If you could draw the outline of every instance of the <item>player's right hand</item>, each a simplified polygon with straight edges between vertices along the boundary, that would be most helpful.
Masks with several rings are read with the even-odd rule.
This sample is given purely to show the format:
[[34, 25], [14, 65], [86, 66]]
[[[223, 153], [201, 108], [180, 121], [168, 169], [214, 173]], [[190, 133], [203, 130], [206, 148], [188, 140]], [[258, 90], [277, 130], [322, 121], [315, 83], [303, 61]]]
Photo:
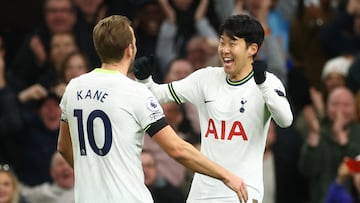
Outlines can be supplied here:
[[133, 71], [135, 76], [138, 80], [143, 80], [149, 77], [153, 71], [155, 62], [154, 61], [154, 56], [152, 55], [150, 56], [144, 56], [139, 58], [135, 60], [134, 65]]
[[244, 181], [240, 178], [234, 175], [232, 178], [223, 181], [225, 185], [235, 192], [236, 192], [237, 196], [238, 196], [239, 200], [241, 203], [245, 203], [248, 201], [248, 197], [247, 186]]

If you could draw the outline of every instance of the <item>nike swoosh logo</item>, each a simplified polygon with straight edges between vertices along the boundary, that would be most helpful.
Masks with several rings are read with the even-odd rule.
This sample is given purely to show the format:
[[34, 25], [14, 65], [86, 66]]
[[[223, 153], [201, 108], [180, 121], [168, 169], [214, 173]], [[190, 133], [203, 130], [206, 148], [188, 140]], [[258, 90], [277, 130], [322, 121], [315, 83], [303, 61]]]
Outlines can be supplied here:
[[205, 100], [204, 103], [214, 102], [216, 100]]

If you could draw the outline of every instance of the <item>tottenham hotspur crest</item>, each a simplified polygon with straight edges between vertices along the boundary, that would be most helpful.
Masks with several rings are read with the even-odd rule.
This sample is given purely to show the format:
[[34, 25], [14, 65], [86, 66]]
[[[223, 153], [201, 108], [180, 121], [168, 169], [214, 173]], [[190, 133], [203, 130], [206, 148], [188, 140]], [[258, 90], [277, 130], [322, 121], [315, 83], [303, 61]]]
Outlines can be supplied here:
[[247, 103], [247, 99], [246, 101], [243, 97], [241, 101], [241, 106], [239, 110], [241, 112], [239, 113], [244, 113], [245, 109], [244, 105]]

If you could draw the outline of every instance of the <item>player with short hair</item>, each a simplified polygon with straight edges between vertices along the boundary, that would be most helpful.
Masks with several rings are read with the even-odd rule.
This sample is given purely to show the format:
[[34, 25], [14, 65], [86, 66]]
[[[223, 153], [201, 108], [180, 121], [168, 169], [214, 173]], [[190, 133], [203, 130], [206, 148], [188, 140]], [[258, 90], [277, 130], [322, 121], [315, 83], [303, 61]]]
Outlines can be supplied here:
[[[244, 179], [249, 193], [249, 202], [262, 202], [263, 196], [263, 157], [267, 135], [271, 118], [281, 127], [287, 127], [291, 125], [293, 118], [289, 102], [286, 97], [285, 89], [281, 81], [273, 74], [266, 71], [266, 64], [254, 59], [264, 39], [264, 31], [260, 23], [255, 19], [246, 15], [235, 15], [229, 17], [220, 28], [220, 42], [218, 48], [218, 53], [223, 62], [224, 67], [207, 67], [196, 71], [184, 79], [167, 84], [156, 84], [150, 76], [153, 64], [151, 58], [147, 57], [139, 58], [135, 63], [134, 73], [137, 79], [147, 85], [161, 103], [172, 101], [179, 103], [191, 102], [197, 107], [201, 129], [201, 150], [209, 159], [218, 163]], [[238, 202], [237, 197], [227, 188], [220, 184], [218, 180], [196, 173], [193, 180], [187, 202], [191, 203], [228, 202]]]
[[71, 80], [66, 89], [60, 104], [62, 111], [62, 118], [59, 135], [58, 150], [75, 170], [75, 202], [80, 203], [112, 203], [117, 202], [136, 203], [153, 202], [151, 195], [144, 183], [144, 176], [141, 163], [141, 154], [145, 132], [151, 136], [170, 156], [185, 166], [200, 173], [208, 175], [218, 179], [236, 193], [240, 201], [247, 201], [246, 186], [242, 179], [208, 159], [189, 143], [182, 140], [166, 122], [161, 106], [150, 91], [144, 85], [132, 80], [126, 76], [135, 59], [136, 51], [136, 40], [129, 20], [125, 16], [113, 15], [98, 22], [93, 31], [93, 37], [96, 50], [102, 62], [102, 67]]

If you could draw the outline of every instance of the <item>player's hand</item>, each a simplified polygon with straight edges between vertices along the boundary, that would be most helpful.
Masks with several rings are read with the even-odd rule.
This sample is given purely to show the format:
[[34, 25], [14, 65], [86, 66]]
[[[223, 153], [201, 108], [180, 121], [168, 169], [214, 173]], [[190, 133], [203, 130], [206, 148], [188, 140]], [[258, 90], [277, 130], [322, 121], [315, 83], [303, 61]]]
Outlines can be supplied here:
[[240, 202], [243, 203], [247, 202], [248, 200], [248, 196], [247, 187], [244, 181], [240, 178], [234, 175], [234, 176], [229, 179], [230, 180], [224, 181], [223, 181], [225, 185], [235, 192], [237, 192], [236, 193], [238, 197]]
[[149, 77], [153, 71], [155, 62], [154, 61], [154, 56], [150, 55], [152, 56], [144, 56], [139, 58], [135, 60], [133, 71], [135, 76], [138, 80], [143, 80]]
[[254, 79], [256, 83], [256, 84], [260, 84], [264, 82], [266, 78], [266, 74], [267, 66], [265, 62], [259, 60], [255, 60], [252, 64], [254, 73]]

